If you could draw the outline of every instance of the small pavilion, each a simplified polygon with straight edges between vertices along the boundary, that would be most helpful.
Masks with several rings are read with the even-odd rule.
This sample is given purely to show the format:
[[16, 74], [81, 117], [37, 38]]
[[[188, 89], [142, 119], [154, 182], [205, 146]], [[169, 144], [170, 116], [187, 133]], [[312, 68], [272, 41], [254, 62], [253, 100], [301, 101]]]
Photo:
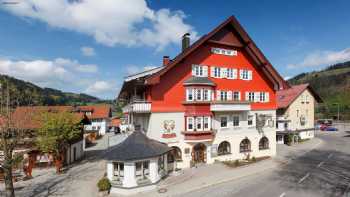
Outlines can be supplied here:
[[168, 169], [167, 155], [172, 149], [165, 144], [149, 138], [140, 131], [135, 131], [119, 144], [112, 147], [108, 150], [107, 157], [107, 176], [112, 184], [111, 193], [117, 193], [126, 195], [155, 188], [155, 184], [159, 182], [161, 178], [167, 175]]

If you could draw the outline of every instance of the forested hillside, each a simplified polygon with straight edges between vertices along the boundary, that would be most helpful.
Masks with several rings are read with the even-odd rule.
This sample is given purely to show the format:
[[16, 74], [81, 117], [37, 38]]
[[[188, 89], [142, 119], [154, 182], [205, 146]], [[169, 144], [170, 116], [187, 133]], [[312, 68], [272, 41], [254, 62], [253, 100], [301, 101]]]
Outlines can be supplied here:
[[103, 101], [95, 97], [85, 94], [77, 94], [73, 93], [63, 92], [59, 90], [48, 88], [42, 88], [31, 83], [11, 77], [4, 75], [0, 75], [0, 84], [4, 84], [8, 83], [9, 87], [18, 93], [16, 97], [17, 102], [15, 102], [19, 105], [83, 105], [91, 103], [99, 103]]
[[337, 116], [337, 110], [339, 103], [340, 113], [341, 119], [346, 119], [350, 120], [350, 61], [333, 65], [332, 65], [323, 70], [300, 74], [288, 80], [292, 84], [309, 83], [314, 90], [321, 96], [324, 101], [324, 104], [319, 106], [318, 109], [319, 115], [326, 117]]

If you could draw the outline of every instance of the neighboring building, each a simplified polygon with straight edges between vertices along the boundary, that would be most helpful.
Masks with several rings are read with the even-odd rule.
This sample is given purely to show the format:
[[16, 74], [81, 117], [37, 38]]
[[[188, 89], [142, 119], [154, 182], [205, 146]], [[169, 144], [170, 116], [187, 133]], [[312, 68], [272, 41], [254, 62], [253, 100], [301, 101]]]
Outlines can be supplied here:
[[148, 137], [165, 143], [174, 150], [170, 160], [175, 168], [186, 168], [198, 163], [212, 163], [216, 160], [229, 160], [244, 159], [248, 157], [274, 156], [276, 152], [276, 130], [275, 125], [277, 104], [275, 92], [288, 86], [247, 34], [236, 19], [232, 16], [212, 31], [191, 45], [188, 34], [184, 35], [182, 41], [182, 51], [178, 56], [171, 60], [165, 55], [163, 59], [163, 66], [152, 70], [126, 77], [118, 98], [128, 104], [122, 109], [127, 122], [127, 130], [142, 130]]
[[107, 105], [93, 105], [91, 106], [77, 106], [76, 109], [79, 112], [83, 113], [88, 117], [91, 122], [91, 124], [87, 125], [85, 125], [84, 130], [89, 133], [95, 133], [98, 135], [105, 135], [105, 133], [109, 131], [110, 118], [112, 117], [111, 106]]
[[298, 137], [294, 140], [301, 139], [309, 139], [314, 137], [315, 124], [314, 121], [314, 110], [316, 102], [322, 102], [322, 100], [308, 84], [302, 84], [300, 85], [295, 85], [290, 88], [278, 91], [277, 94], [277, 104], [278, 108], [277, 113], [277, 135], [276, 137], [277, 143], [283, 144], [286, 140], [288, 134], [292, 134]]
[[120, 132], [120, 128], [121, 122], [122, 120], [118, 117], [112, 117], [110, 121], [109, 130], [112, 132]]
[[43, 113], [50, 113], [69, 112], [74, 113], [78, 123], [82, 125], [81, 129], [81, 136], [71, 141], [69, 146], [66, 150], [66, 154], [64, 156], [64, 164], [68, 165], [82, 158], [84, 154], [83, 145], [83, 125], [89, 122], [86, 116], [80, 113], [76, 113], [74, 107], [70, 106], [26, 106], [22, 107], [17, 107], [12, 114], [12, 118], [15, 122], [16, 126], [24, 130], [25, 134], [21, 142], [19, 147], [16, 148], [15, 152], [25, 152], [34, 162], [34, 167], [41, 166], [45, 166], [53, 164], [53, 158], [51, 154], [47, 153], [43, 153], [35, 147], [36, 132], [41, 126], [43, 124], [39, 116]]

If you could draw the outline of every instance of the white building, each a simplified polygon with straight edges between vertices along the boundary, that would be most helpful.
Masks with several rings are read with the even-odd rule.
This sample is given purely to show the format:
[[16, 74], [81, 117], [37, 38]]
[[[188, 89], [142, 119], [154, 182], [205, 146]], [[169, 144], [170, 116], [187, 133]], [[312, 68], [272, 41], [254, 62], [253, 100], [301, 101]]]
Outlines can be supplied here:
[[277, 92], [277, 103], [278, 107], [277, 114], [277, 135], [276, 137], [277, 143], [281, 144], [286, 143], [287, 137], [290, 134], [294, 135], [294, 141], [297, 141], [299, 139], [310, 139], [314, 137], [315, 131], [314, 112], [315, 106], [317, 102], [322, 102], [321, 98], [317, 95], [309, 85], [310, 84], [302, 84], [293, 86], [287, 89], [281, 90]]
[[103, 135], [107, 132], [109, 131], [110, 119], [112, 117], [111, 108], [109, 105], [95, 105], [91, 106], [78, 106], [77, 108], [80, 112], [85, 114], [91, 122], [92, 123], [84, 126], [84, 130], [89, 133], [95, 132], [99, 135]]

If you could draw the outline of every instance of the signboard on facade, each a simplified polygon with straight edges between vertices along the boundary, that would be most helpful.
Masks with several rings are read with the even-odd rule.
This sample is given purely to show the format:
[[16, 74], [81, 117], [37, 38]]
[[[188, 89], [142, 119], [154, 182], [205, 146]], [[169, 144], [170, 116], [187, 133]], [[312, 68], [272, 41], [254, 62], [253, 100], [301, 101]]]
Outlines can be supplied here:
[[211, 157], [216, 157], [217, 155], [217, 151], [218, 145], [217, 144], [213, 144], [211, 147]]

